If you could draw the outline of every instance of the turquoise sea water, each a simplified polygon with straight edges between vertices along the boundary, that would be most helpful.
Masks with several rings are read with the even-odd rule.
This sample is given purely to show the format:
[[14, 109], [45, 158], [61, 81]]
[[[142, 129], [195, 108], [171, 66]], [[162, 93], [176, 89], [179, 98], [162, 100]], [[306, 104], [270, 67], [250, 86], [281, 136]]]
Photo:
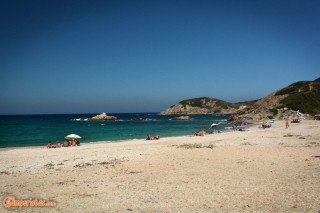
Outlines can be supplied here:
[[145, 138], [147, 134], [156, 135], [160, 135], [163, 137], [173, 136], [190, 135], [201, 128], [208, 129], [212, 123], [224, 122], [215, 129], [225, 131], [225, 127], [231, 127], [225, 121], [230, 117], [227, 115], [190, 115], [192, 119], [188, 121], [184, 121], [170, 120], [176, 116], [168, 115], [159, 115], [156, 113], [122, 113], [120, 114], [108, 114], [118, 117], [118, 121], [87, 121], [79, 120], [79, 118], [88, 118], [97, 114], [75, 114], [53, 115], [26, 115], [0, 116], [0, 148], [9, 147], [34, 146], [45, 145], [51, 140], [54, 144], [56, 140], [64, 141], [65, 136], [72, 133], [80, 135], [82, 143], [88, 142], [115, 141], [133, 139], [141, 139]]

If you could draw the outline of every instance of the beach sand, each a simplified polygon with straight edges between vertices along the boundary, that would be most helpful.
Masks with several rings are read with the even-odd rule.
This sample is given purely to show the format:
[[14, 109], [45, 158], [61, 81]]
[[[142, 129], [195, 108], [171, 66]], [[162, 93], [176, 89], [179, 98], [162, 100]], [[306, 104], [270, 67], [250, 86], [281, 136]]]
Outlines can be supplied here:
[[13, 196], [17, 199], [56, 201], [57, 207], [22, 207], [21, 212], [316, 212], [320, 211], [320, 121], [303, 121], [299, 124], [292, 124], [285, 130], [285, 121], [276, 121], [270, 129], [260, 129], [255, 126], [243, 131], [239, 131], [195, 137], [188, 136], [180, 137], [162, 138], [158, 141], [151, 141], [139, 140], [114, 143], [98, 143], [86, 144], [79, 147], [71, 147], [56, 149], [37, 148], [29, 149], [4, 149], [0, 151], [0, 164], [1, 212], [14, 212], [19, 207], [4, 208], [3, 200], [8, 196]]

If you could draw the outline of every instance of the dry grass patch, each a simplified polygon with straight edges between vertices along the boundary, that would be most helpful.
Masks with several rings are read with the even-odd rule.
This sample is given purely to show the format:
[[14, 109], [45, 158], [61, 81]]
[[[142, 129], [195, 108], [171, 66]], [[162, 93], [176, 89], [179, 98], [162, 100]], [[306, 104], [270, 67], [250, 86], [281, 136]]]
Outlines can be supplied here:
[[208, 148], [212, 149], [217, 146], [213, 144], [209, 144], [208, 146], [205, 146], [200, 143], [186, 144], [187, 143], [177, 146], [177, 148], [191, 149], [198, 148]]
[[45, 165], [44, 166], [45, 168], [50, 169], [54, 169], [55, 163], [54, 165], [51, 161], [50, 163], [48, 163]]
[[252, 144], [248, 142], [244, 142], [244, 143], [239, 144], [241, 145], [252, 145]]

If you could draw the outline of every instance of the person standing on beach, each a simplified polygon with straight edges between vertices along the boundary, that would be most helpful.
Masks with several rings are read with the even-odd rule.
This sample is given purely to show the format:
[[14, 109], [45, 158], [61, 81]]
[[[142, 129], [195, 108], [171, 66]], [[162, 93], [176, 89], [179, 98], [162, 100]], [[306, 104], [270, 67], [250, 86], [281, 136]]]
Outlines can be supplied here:
[[236, 127], [235, 123], [232, 123], [233, 132], [234, 131], [236, 131]]
[[288, 117], [287, 119], [286, 117], [286, 130], [289, 126]]

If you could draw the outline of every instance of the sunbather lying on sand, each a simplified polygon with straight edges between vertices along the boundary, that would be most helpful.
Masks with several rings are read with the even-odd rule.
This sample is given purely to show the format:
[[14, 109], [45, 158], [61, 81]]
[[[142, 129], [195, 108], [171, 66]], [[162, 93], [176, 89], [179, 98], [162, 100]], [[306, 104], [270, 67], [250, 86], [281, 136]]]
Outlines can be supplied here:
[[159, 140], [160, 139], [160, 135], [159, 135], [152, 137], [151, 138], [150, 134], [148, 134], [146, 140]]
[[52, 148], [52, 142], [50, 140], [48, 144], [47, 143], [47, 148]]
[[202, 130], [200, 130], [194, 133], [194, 136], [204, 136], [206, 132], [205, 131], [203, 128]]

